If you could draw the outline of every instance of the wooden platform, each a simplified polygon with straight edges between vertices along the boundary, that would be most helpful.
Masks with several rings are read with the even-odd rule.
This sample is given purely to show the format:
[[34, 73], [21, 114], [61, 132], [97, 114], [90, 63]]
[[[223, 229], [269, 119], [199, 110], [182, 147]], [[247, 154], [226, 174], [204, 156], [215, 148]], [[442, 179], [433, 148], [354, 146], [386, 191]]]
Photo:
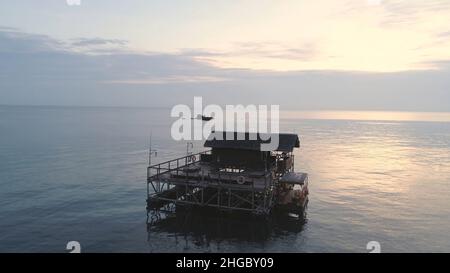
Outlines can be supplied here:
[[170, 182], [176, 185], [176, 184], [185, 185], [183, 184], [199, 185], [211, 187], [229, 187], [235, 189], [252, 189], [256, 191], [263, 190], [272, 185], [272, 178], [271, 180], [272, 173], [267, 173], [263, 170], [260, 171], [256, 170], [247, 170], [240, 172], [227, 172], [221, 171], [215, 166], [211, 164], [203, 162], [196, 162], [188, 166], [175, 169], [161, 173], [158, 177], [153, 177], [161, 181]]

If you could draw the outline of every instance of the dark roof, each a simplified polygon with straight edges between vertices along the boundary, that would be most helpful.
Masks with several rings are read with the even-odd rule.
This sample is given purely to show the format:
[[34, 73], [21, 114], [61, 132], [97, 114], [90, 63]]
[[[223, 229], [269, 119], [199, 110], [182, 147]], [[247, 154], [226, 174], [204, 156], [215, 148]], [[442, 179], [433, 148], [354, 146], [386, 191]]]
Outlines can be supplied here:
[[285, 174], [284, 174], [280, 180], [280, 182], [288, 184], [297, 184], [304, 185], [306, 180], [308, 179], [308, 174], [304, 173], [289, 172]]
[[278, 135], [279, 139], [278, 147], [270, 150], [275, 151], [292, 152], [295, 147], [300, 147], [300, 142], [297, 134], [292, 134], [282, 133], [278, 134], [247, 133], [229, 132], [212, 132], [204, 144], [204, 147], [214, 148], [248, 150], [261, 151], [261, 144], [266, 144], [270, 143], [273, 138], [274, 142], [276, 139], [272, 137]]

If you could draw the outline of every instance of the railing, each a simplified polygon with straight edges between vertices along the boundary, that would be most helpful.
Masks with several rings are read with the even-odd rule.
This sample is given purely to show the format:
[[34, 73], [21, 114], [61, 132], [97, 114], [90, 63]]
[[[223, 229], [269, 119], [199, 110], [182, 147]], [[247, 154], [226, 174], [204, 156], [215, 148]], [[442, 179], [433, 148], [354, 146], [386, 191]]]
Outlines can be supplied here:
[[[278, 163], [286, 158], [281, 155], [276, 155], [275, 160], [265, 165], [263, 170], [258, 174], [256, 179], [249, 174], [250, 182], [243, 185], [236, 180], [241, 173], [222, 171], [228, 167], [207, 159], [211, 157], [211, 150], [185, 156], [150, 166], [147, 169], [147, 209], [152, 208], [158, 209], [163, 206], [170, 203], [205, 206], [234, 210], [248, 211], [256, 213], [268, 213], [273, 206], [275, 198], [275, 190], [276, 184], [285, 171], [279, 173]], [[185, 168], [197, 163], [203, 159], [211, 165], [189, 169], [195, 172], [199, 169], [198, 174], [190, 176], [191, 171], [189, 171]], [[258, 187], [254, 187], [257, 181]], [[150, 193], [150, 187], [154, 189]]]
[[[178, 176], [185, 175], [187, 180], [189, 178], [189, 174], [182, 169], [200, 161], [202, 155], [211, 155], [211, 150], [207, 150], [202, 152], [178, 158], [153, 165], [147, 168], [147, 183], [154, 182], [164, 182], [160, 180], [161, 176], [170, 173]], [[265, 189], [272, 187], [274, 182], [279, 179], [279, 177], [284, 173], [278, 173], [277, 165], [281, 158], [281, 156], [277, 155], [274, 162], [269, 163], [263, 175]], [[218, 167], [217, 171], [213, 172], [216, 177], [212, 178], [218, 181], [219, 185], [223, 182], [227, 183], [227, 177], [229, 182], [230, 181], [237, 177], [235, 173], [220, 172]], [[205, 174], [202, 172], [201, 178], [196, 177], [202, 181], [207, 177], [211, 179], [210, 173]], [[161, 190], [155, 190], [155, 192], [159, 192]], [[157, 189], [161, 188], [158, 184]], [[253, 188], [253, 181], [251, 184]]]
[[[201, 155], [211, 154], [211, 150], [207, 150], [209, 151], [205, 151], [198, 153], [189, 155], [175, 159], [156, 164], [148, 167], [147, 170], [147, 181], [149, 182], [154, 179], [158, 180], [161, 175], [174, 171], [178, 174], [180, 168], [186, 167], [196, 163], [200, 161]], [[156, 173], [152, 174], [152, 170], [156, 170]]]

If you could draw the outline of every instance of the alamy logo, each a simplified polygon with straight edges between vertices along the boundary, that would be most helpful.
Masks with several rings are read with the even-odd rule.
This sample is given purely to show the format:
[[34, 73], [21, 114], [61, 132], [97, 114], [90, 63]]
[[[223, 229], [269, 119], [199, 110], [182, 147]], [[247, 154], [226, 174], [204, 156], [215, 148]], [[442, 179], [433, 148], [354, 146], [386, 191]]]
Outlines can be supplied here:
[[77, 6], [81, 5], [81, 0], [66, 0], [67, 5], [72, 6]]
[[377, 241], [371, 241], [367, 243], [366, 249], [370, 251], [369, 253], [381, 253], [381, 244]]
[[68, 242], [66, 246], [66, 250], [70, 250], [70, 253], [81, 253], [81, 246], [79, 242], [77, 241], [72, 241]]
[[[261, 151], [268, 151], [278, 149], [279, 139], [279, 105], [249, 105], [245, 106], [241, 105], [226, 105], [225, 110], [218, 105], [208, 105], [203, 107], [202, 97], [194, 97], [194, 107], [193, 111], [189, 106], [181, 104], [173, 107], [170, 116], [178, 118], [172, 125], [171, 132], [172, 138], [177, 141], [184, 140], [200, 140], [207, 139], [213, 131], [242, 132], [248, 132], [249, 140], [256, 140], [258, 136], [261, 141]], [[245, 134], [226, 134], [226, 140], [245, 140]], [[222, 134], [215, 134], [214, 138], [222, 136]], [[203, 124], [203, 120], [208, 122]], [[231, 139], [234, 137], [238, 139]]]

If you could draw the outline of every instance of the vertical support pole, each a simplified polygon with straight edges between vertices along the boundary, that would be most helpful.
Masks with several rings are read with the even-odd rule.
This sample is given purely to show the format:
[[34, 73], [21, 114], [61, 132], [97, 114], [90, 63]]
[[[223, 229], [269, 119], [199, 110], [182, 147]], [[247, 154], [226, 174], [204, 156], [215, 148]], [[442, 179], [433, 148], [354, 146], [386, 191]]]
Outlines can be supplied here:
[[147, 179], [147, 198], [146, 196], [147, 202], [147, 206], [148, 208], [148, 204], [149, 192], [149, 183]]
[[266, 209], [267, 195], [267, 176], [265, 176], [265, 187], [263, 192], [264, 194], [263, 202], [263, 206], [264, 210]]
[[160, 179], [160, 175], [159, 177], [160, 173], [160, 165], [158, 165], [157, 172], [157, 182], [158, 180], [157, 185], [157, 189], [159, 193], [161, 190], [160, 183], [161, 185]]
[[264, 177], [264, 189], [268, 188], [267, 187], [267, 172]]
[[201, 204], [204, 205], [204, 188], [202, 185], [201, 192]]
[[147, 170], [147, 197], [149, 194], [149, 184], [148, 186], [149, 182], [150, 172], [150, 167], [148, 167]]
[[294, 152], [291, 152], [292, 164], [292, 171], [295, 171], [295, 157], [293, 153]]
[[220, 206], [220, 196], [221, 180], [220, 171], [219, 169], [218, 176], [218, 181], [217, 196], [217, 204], [219, 208]]
[[220, 208], [220, 199], [221, 191], [221, 187], [220, 185], [218, 189], [217, 202], [218, 208]]
[[254, 184], [252, 184], [252, 209], [256, 208], [255, 207], [255, 199], [254, 188]]
[[149, 166], [151, 166], [151, 162], [152, 148], [152, 132], [150, 132], [150, 137], [149, 152]]

